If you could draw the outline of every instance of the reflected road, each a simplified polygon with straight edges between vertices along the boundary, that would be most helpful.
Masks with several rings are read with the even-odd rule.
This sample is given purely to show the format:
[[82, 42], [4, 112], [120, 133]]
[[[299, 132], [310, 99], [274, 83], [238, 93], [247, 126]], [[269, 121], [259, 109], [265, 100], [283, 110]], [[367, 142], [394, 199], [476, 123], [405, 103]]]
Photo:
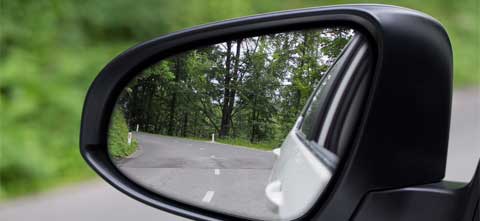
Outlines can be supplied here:
[[193, 204], [203, 207], [228, 212], [228, 211], [243, 214], [249, 217], [253, 216], [262, 219], [271, 219], [276, 216], [267, 208], [267, 201], [264, 192], [275, 158], [273, 152], [251, 149], [230, 145], [143, 133], [135, 133], [134, 137], [139, 141], [139, 149], [129, 158], [115, 162], [124, 174], [153, 191]]

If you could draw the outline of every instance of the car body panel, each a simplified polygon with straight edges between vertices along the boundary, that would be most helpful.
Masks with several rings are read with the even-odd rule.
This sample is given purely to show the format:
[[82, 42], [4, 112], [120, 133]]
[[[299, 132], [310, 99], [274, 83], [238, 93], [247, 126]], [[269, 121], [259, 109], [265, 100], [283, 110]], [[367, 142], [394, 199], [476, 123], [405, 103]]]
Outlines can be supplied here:
[[290, 131], [281, 147], [281, 153], [279, 157], [276, 161], [273, 168], [269, 183], [266, 188], [266, 195], [272, 205], [271, 206], [272, 209], [278, 211], [279, 216], [283, 219], [289, 220], [295, 218], [307, 212], [316, 201], [323, 191], [330, 180], [332, 173], [331, 169], [319, 160], [304, 143], [300, 139], [297, 134], [297, 126], [302, 118], [298, 118], [295, 128]]

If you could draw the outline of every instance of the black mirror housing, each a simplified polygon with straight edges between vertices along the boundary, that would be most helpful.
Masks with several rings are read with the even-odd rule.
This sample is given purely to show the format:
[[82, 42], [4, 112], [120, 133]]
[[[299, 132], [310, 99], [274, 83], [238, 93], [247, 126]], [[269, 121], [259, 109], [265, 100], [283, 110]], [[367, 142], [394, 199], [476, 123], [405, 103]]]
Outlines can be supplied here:
[[197, 220], [236, 220], [241, 218], [218, 213], [195, 207], [160, 196], [136, 184], [119, 172], [109, 159], [107, 147], [107, 134], [109, 119], [118, 94], [137, 71], [159, 59], [196, 47], [239, 37], [283, 31], [319, 27], [327, 25], [341, 25], [353, 27], [366, 36], [372, 46], [375, 60], [366, 100], [359, 122], [355, 129], [353, 142], [324, 194], [315, 205], [302, 219], [327, 220], [351, 220], [367, 194], [373, 191], [399, 188], [441, 182], [445, 172], [449, 130], [452, 89], [452, 49], [446, 32], [439, 22], [425, 14], [405, 8], [382, 5], [344, 5], [279, 12], [236, 19], [200, 26], [160, 37], [133, 47], [114, 59], [102, 70], [89, 89], [84, 105], [81, 128], [80, 141], [81, 154], [90, 166], [111, 185], [128, 195], [151, 206]]

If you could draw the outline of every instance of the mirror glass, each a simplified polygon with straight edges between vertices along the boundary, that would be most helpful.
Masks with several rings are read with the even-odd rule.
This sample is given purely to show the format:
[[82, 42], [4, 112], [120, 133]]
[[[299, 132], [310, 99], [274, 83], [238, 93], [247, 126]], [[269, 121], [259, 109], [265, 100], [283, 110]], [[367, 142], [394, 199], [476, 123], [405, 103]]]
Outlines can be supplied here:
[[[341, 27], [324, 28], [285, 32], [230, 40], [186, 51], [158, 61], [138, 72], [120, 94], [111, 116], [108, 141], [109, 152], [112, 160], [121, 172], [135, 182], [163, 196], [188, 204], [241, 217], [270, 220], [284, 220], [299, 217], [307, 211], [319, 197], [335, 169], [338, 156], [320, 144], [314, 128], [323, 123], [315, 117], [326, 106], [324, 94], [333, 88], [332, 83], [342, 68], [339, 60], [346, 55], [345, 49], [358, 33], [349, 28]], [[322, 150], [313, 154], [312, 147]]]

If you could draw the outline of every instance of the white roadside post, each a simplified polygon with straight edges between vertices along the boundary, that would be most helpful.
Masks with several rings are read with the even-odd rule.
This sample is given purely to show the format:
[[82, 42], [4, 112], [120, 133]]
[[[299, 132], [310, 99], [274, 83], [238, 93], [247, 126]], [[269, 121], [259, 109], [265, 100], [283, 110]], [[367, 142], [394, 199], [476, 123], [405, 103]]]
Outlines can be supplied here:
[[128, 135], [128, 145], [131, 145], [132, 137], [132, 132], [129, 132]]
[[273, 153], [277, 158], [280, 157], [281, 152], [281, 148], [276, 148], [272, 150]]
[[212, 138], [211, 142], [214, 143], [215, 141], [215, 135], [216, 134], [212, 133]]
[[139, 124], [137, 124], [136, 127], [136, 132], [140, 131], [139, 130]]

